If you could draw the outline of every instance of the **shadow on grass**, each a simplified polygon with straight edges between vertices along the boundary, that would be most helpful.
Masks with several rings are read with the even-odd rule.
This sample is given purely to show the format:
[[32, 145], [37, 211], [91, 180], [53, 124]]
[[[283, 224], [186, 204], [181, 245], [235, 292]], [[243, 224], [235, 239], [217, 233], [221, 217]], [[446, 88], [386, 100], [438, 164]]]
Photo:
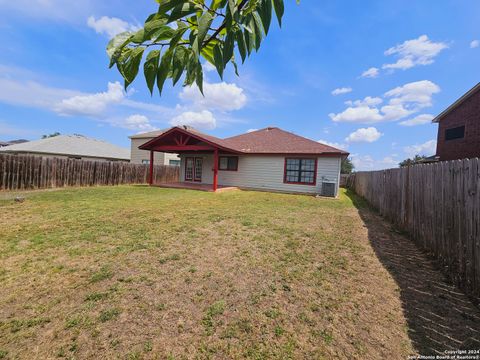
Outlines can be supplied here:
[[465, 350], [480, 349], [480, 310], [467, 297], [464, 293], [455, 286], [449, 283], [433, 261], [409, 239], [395, 230], [392, 225], [383, 220], [368, 204], [365, 200], [356, 195], [353, 191], [347, 190], [346, 195], [350, 198], [357, 209], [368, 231], [369, 240], [378, 258], [396, 282], [400, 290], [400, 297], [405, 317], [408, 323], [408, 334], [415, 349], [422, 355], [430, 355], [442, 353], [446, 350], [460, 349]]

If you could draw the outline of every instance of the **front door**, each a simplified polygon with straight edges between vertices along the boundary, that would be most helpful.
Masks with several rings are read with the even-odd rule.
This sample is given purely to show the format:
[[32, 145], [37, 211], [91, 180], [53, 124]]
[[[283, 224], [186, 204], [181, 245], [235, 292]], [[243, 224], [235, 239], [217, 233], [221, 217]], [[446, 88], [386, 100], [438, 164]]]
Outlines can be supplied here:
[[201, 158], [200, 158], [189, 157], [185, 158], [185, 181], [190, 181], [201, 182], [202, 180], [203, 159]]

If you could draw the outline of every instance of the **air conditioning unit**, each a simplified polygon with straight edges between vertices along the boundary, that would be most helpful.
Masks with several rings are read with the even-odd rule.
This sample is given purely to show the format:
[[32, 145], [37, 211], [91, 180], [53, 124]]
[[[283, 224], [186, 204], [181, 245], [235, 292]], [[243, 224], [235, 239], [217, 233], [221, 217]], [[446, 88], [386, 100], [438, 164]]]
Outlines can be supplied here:
[[322, 182], [321, 192], [321, 196], [330, 197], [335, 197], [336, 183], [328, 182]]

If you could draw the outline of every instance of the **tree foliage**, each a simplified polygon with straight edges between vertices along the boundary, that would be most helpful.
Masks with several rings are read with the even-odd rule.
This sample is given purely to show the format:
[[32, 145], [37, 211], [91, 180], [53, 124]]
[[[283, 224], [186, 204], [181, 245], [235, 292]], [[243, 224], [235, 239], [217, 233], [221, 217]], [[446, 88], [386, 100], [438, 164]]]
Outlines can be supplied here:
[[258, 51], [263, 40], [269, 31], [273, 13], [281, 27], [284, 10], [284, 0], [208, 0], [208, 4], [205, 0], [156, 0], [159, 9], [147, 18], [142, 28], [136, 32], [125, 32], [118, 35], [108, 43], [107, 52], [110, 58], [110, 68], [116, 66], [125, 81], [126, 89], [138, 75], [143, 58], [143, 71], [148, 88], [153, 95], [155, 83], [161, 95], [166, 79], [171, 79], [174, 86], [184, 76], [184, 86], [196, 83], [203, 94], [203, 79], [202, 58], [214, 65], [221, 79], [228, 64], [232, 64], [238, 76], [238, 55], [243, 63], [254, 51]]
[[341, 174], [350, 174], [352, 173], [354, 169], [354, 165], [349, 157], [341, 160]]
[[42, 135], [42, 137], [40, 138], [45, 139], [55, 137], [61, 135], [60, 132], [55, 132], [51, 134], [46, 134]]
[[427, 158], [425, 155], [420, 155], [416, 154], [413, 158], [408, 158], [399, 163], [400, 168], [401, 167], [404, 167], [414, 165], [418, 163]]

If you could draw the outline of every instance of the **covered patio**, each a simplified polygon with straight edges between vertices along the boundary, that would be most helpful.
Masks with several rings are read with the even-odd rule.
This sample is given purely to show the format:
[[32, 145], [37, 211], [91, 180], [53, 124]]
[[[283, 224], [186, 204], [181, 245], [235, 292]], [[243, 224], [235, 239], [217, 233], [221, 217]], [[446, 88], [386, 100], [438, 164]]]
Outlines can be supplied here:
[[[214, 192], [214, 191], [211, 185], [207, 184], [200, 184], [181, 182], [176, 182], [174, 183], [151, 184], [153, 186], [165, 188], [170, 188], [183, 189], [203, 191], [210, 192]], [[217, 192], [221, 192], [233, 190], [238, 190], [238, 188], [237, 187], [217, 185], [216, 193]]]
[[[196, 132], [190, 128], [174, 127], [168, 131], [140, 146], [139, 149], [150, 151], [150, 158], [149, 185], [164, 187], [190, 189], [215, 192], [235, 189], [231, 187], [223, 186], [218, 185], [218, 175], [219, 153], [226, 154], [239, 154], [239, 152], [222, 144], [223, 140], [207, 135]], [[189, 154], [185, 161], [184, 178], [180, 182], [165, 184], [153, 184], [154, 152], [158, 152], [182, 154]], [[203, 164], [200, 158], [194, 155], [204, 155], [207, 154], [213, 155], [212, 178], [212, 184], [208, 184], [202, 183], [202, 170]]]

